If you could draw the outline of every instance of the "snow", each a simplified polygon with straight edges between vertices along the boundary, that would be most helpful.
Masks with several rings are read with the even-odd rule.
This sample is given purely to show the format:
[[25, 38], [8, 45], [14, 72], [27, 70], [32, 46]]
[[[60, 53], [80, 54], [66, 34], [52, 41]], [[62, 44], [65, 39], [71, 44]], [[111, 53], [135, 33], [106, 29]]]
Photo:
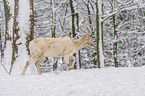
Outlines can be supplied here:
[[[18, 17], [19, 25], [18, 25], [20, 30], [19, 33], [20, 37], [18, 41], [17, 40], [17, 44], [21, 43], [22, 44], [18, 46], [18, 56], [13, 67], [12, 74], [10, 75], [7, 74], [4, 69], [0, 63], [0, 96], [145, 96], [145, 67], [132, 67], [131, 62], [127, 61], [128, 64], [130, 64], [130, 68], [108, 68], [96, 69], [80, 70], [62, 71], [58, 71], [59, 76], [54, 72], [43, 73], [42, 75], [38, 75], [36, 71], [36, 68], [32, 69], [36, 73], [34, 74], [30, 73], [29, 70], [30, 67], [35, 67], [34, 63], [30, 66], [26, 72], [26, 73], [25, 77], [20, 75], [24, 67], [26, 62], [29, 58], [28, 54], [27, 56], [26, 45], [25, 47], [26, 42], [25, 37], [26, 39], [26, 34], [29, 33], [29, 16], [31, 11], [30, 10], [29, 0], [20, 0], [19, 3], [19, 13]], [[5, 50], [4, 64], [7, 69], [10, 69], [11, 55], [12, 54], [11, 41], [8, 41], [6, 46], [7, 46]], [[102, 22], [107, 19], [111, 16], [125, 10], [129, 10], [133, 9], [142, 8], [144, 7], [144, 4], [140, 6], [134, 6], [121, 9], [119, 9], [121, 10], [105, 15], [103, 21], [101, 17], [99, 18], [100, 24], [100, 33], [101, 31], [101, 22]], [[12, 0], [8, 0], [10, 5], [10, 13], [12, 13], [12, 18], [14, 15], [14, 1]], [[11, 17], [9, 24], [8, 32], [12, 36], [13, 17], [12, 19]], [[102, 65], [104, 66], [104, 58], [103, 51], [101, 45], [100, 46], [100, 53]], [[54, 3], [52, 8], [54, 13], [55, 12], [60, 8], [61, 4], [61, 2], [58, 7], [54, 7]], [[99, 15], [102, 15], [101, 6], [101, 4], [102, 0], [99, 0]], [[71, 14], [66, 14], [65, 18], [69, 17], [70, 15]], [[83, 19], [79, 22], [80, 26], [83, 20]], [[102, 44], [102, 42], [100, 38], [100, 44]], [[45, 22], [42, 23], [46, 23], [46, 20]], [[101, 37], [101, 33], [100, 36]]]
[[7, 65], [8, 69], [11, 61], [11, 55], [12, 57], [11, 53], [12, 55], [11, 49], [12, 51], [11, 45], [12, 47], [11, 42], [12, 41], [8, 41], [6, 45], [7, 46], [5, 50], [5, 54], [4, 57], [5, 55], [4, 61], [4, 65], [7, 64], [8, 66]]
[[[26, 74], [25, 76], [17, 75], [8, 75], [0, 74], [1, 79], [0, 80], [0, 96], [145, 96], [145, 67], [132, 67], [128, 68], [113, 68], [95, 69], [81, 70], [61, 71], [58, 72], [59, 75], [55, 74], [54, 72], [44, 73], [42, 75], [38, 75]], [[2, 72], [5, 70], [0, 70], [0, 73], [4, 73]], [[1, 69], [1, 65], [0, 68]]]

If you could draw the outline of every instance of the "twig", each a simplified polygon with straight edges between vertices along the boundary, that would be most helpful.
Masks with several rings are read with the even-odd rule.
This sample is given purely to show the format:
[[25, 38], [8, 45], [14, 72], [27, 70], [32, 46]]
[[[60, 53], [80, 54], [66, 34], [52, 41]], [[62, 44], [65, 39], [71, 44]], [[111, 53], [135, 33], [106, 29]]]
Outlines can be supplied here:
[[9, 73], [3, 64], [1, 64], [5, 70], [7, 74], [8, 73], [9, 75]]

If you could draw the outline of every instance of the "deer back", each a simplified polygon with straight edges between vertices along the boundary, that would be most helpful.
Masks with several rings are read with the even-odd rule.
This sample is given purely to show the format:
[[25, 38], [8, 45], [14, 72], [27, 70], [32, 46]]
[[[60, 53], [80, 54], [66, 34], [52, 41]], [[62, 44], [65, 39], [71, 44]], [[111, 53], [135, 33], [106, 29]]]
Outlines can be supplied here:
[[52, 57], [63, 57], [65, 55], [70, 55], [68, 54], [72, 55], [75, 51], [75, 47], [73, 43], [70, 38], [66, 37], [61, 37], [63, 38], [39, 38], [31, 41], [29, 46], [30, 50], [30, 54], [32, 55], [39, 56], [37, 55]]

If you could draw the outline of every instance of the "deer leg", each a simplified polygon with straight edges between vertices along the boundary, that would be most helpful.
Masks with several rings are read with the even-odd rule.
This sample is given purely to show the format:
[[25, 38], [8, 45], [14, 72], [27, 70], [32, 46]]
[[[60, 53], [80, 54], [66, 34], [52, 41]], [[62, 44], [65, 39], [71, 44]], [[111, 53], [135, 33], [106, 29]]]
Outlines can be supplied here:
[[27, 61], [22, 73], [21, 74], [21, 75], [25, 75], [25, 73], [30, 64], [31, 64], [35, 62], [36, 62], [37, 59], [32, 56], [30, 59], [30, 60]]
[[69, 68], [69, 56], [64, 56], [64, 60], [66, 64], [67, 70], [68, 72]]
[[69, 60], [70, 59], [73, 59], [73, 63], [70, 69], [69, 70], [73, 69], [74, 67], [75, 61], [76, 63], [76, 58], [74, 56], [70, 56]]
[[35, 65], [39, 74], [40, 75], [41, 75], [40, 66], [41, 61], [45, 58], [43, 57], [35, 63]]

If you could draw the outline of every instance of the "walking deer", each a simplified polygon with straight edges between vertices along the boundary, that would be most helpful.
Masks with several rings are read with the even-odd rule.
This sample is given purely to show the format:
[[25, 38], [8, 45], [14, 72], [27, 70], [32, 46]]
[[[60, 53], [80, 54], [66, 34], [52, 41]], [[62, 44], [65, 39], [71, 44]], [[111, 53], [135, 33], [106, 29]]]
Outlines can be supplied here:
[[[94, 44], [92, 40], [92, 31], [93, 33], [92, 28], [93, 24], [91, 24], [91, 32], [89, 33], [87, 32], [86, 27], [86, 23], [84, 23], [84, 27], [87, 33], [87, 34], [84, 33], [82, 38], [78, 39], [72, 39], [67, 37], [55, 38], [40, 38], [32, 40], [29, 44], [30, 54], [31, 57], [30, 60], [27, 61], [23, 71], [21, 75], [25, 75], [25, 73], [30, 64], [35, 63], [35, 64], [37, 68], [38, 73], [41, 75], [40, 68], [40, 64], [42, 60], [46, 57], [63, 57], [66, 64], [67, 70], [69, 70], [73, 68], [75, 63], [76, 59], [73, 55], [75, 51], [77, 51], [86, 46], [92, 47], [93, 49], [94, 45]], [[73, 63], [70, 69], [69, 66], [69, 59], [73, 59]]]

